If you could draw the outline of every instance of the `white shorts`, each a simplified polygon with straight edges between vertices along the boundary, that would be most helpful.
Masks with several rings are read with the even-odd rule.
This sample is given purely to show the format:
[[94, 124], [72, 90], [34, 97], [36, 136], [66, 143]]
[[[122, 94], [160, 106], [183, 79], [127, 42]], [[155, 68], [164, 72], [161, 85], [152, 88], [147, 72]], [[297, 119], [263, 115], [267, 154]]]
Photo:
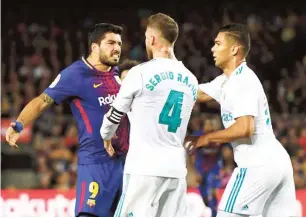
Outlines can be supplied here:
[[187, 201], [186, 196], [187, 188], [187, 184], [185, 179], [177, 178], [172, 178], [151, 176], [135, 175], [124, 174], [123, 183], [123, 191], [115, 213], [115, 217], [139, 216], [148, 217], [173, 216], [185, 216], [187, 211]]
[[249, 168], [236, 168], [233, 173], [223, 195], [219, 206], [219, 210], [229, 213], [254, 216], [260, 215], [265, 216], [296, 216], [296, 209], [295, 207], [296, 203], [295, 188], [291, 163], [284, 167], [282, 167], [282, 163], [278, 168], [268, 166]]

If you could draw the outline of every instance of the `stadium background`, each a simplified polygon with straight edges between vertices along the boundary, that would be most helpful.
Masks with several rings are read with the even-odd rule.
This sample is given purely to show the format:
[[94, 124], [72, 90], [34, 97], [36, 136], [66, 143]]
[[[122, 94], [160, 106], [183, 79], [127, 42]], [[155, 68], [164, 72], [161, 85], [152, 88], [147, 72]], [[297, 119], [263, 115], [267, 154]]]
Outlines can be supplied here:
[[[306, 5], [291, 2], [274, 5], [267, 2], [259, 2], [248, 4], [238, 1], [232, 4], [228, 1], [198, 2], [170, 1], [139, 2], [132, 7], [133, 1], [125, 2], [99, 2], [89, 1], [78, 3], [66, 3], [32, 1], [28, 3], [7, 2], [2, 6], [1, 60], [1, 183], [0, 216], [12, 214], [25, 216], [42, 215], [73, 216], [68, 211], [73, 210], [76, 169], [77, 131], [67, 105], [54, 106], [46, 112], [34, 123], [23, 131], [19, 144], [21, 149], [13, 150], [4, 141], [5, 131], [11, 120], [14, 120], [24, 106], [34, 97], [42, 92], [53, 80], [60, 70], [85, 54], [87, 49], [87, 31], [96, 22], [110, 22], [124, 26], [122, 54], [121, 62], [127, 58], [146, 62], [146, 55], [144, 45], [144, 29], [147, 17], [154, 12], [164, 12], [174, 17], [180, 24], [180, 35], [176, 45], [176, 55], [196, 75], [200, 82], [207, 82], [220, 74], [220, 70], [214, 67], [210, 49], [217, 30], [221, 25], [233, 21], [247, 24], [251, 33], [252, 47], [247, 62], [263, 83], [269, 101], [274, 130], [276, 135], [291, 156], [298, 199], [297, 206], [300, 215], [306, 216], [306, 44]], [[200, 186], [204, 201], [212, 210], [213, 215], [219, 198], [235, 166], [231, 149], [228, 145], [216, 146], [212, 144], [209, 148], [198, 151], [194, 158], [196, 164], [189, 163], [188, 185], [190, 189]], [[191, 119], [188, 132], [192, 134], [199, 134], [223, 128], [219, 116], [219, 106], [215, 103], [196, 105]]]

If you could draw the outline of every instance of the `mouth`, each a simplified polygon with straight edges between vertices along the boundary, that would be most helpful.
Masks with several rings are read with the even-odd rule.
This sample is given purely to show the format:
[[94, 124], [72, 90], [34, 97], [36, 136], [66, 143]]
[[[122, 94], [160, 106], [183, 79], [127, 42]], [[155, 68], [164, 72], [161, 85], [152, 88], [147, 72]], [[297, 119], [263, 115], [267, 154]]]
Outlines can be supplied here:
[[120, 56], [120, 54], [113, 54], [112, 57], [117, 58], [121, 57]]

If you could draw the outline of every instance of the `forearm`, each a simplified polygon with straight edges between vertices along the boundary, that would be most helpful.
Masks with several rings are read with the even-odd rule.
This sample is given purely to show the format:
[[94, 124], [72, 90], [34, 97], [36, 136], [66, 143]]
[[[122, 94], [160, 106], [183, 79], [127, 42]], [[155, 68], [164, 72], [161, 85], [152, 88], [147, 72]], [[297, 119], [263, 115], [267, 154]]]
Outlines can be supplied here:
[[103, 140], [109, 140], [114, 136], [117, 129], [119, 125], [121, 119], [123, 115], [123, 113], [117, 110], [112, 107], [108, 113], [104, 116], [102, 125], [100, 131], [101, 136]]
[[199, 89], [197, 94], [197, 98], [196, 102], [199, 103], [203, 103], [213, 100], [213, 98], [205, 93]]
[[18, 117], [17, 120], [17, 121], [21, 122], [23, 126], [25, 126], [30, 123], [36, 120], [40, 115], [43, 112], [53, 104], [53, 99], [44, 93], [30, 101], [21, 112]]
[[212, 143], [228, 143], [241, 138], [250, 137], [249, 129], [248, 131], [246, 128], [242, 128], [238, 125], [233, 124], [233, 125], [226, 129], [222, 130], [221, 130], [207, 134], [206, 137], [207, 137], [209, 142]]

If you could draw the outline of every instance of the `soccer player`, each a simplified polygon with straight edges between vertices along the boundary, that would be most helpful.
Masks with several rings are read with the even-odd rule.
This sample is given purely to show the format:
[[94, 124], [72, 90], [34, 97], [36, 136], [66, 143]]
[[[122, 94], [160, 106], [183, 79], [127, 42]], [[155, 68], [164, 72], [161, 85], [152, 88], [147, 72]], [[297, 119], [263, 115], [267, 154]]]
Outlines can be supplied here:
[[212, 49], [215, 65], [223, 70], [223, 74], [214, 79], [211, 83], [199, 84], [198, 101], [203, 102], [214, 99], [220, 103], [221, 107], [221, 116], [225, 129], [206, 134], [197, 138], [188, 144], [190, 149], [205, 146], [211, 143], [222, 143], [231, 142], [234, 150], [234, 158], [237, 165], [227, 186], [220, 202], [217, 216], [255, 216], [259, 215], [268, 216], [295, 216], [295, 187], [293, 177], [293, 171], [289, 155], [280, 143], [275, 137], [273, 132], [267, 99], [262, 85], [256, 74], [246, 65], [246, 58], [250, 48], [250, 37], [246, 27], [242, 24], [230, 24], [222, 27], [215, 39]]
[[114, 216], [185, 216], [187, 207], [186, 194], [186, 154], [183, 143], [192, 109], [197, 97], [198, 80], [174, 55], [174, 46], [179, 31], [177, 23], [170, 17], [161, 13], [149, 16], [145, 36], [146, 49], [149, 61], [132, 68], [127, 75], [123, 82], [120, 90], [109, 112], [105, 115], [101, 129], [102, 137], [108, 145], [120, 121], [121, 116], [129, 111], [129, 115], [131, 126], [129, 151], [126, 159], [124, 171], [123, 192]]
[[73, 115], [76, 120], [79, 134], [79, 141], [77, 179], [75, 216], [113, 216], [117, 204], [121, 194], [122, 186], [123, 169], [122, 158], [127, 153], [129, 136], [128, 121], [126, 117], [121, 120], [121, 124], [116, 133], [117, 139], [113, 140], [113, 147], [104, 145], [100, 133], [100, 129], [104, 114], [108, 111], [120, 88], [120, 80], [117, 67], [121, 52], [121, 38], [122, 28], [113, 24], [105, 23], [95, 24], [88, 36], [89, 48], [89, 56], [75, 62], [60, 72], [60, 73], [53, 82], [42, 94], [31, 101], [23, 110], [15, 122], [12, 123], [6, 134], [6, 139], [11, 146], [17, 147], [16, 142], [24, 126], [33, 121], [44, 111], [54, 103], [59, 104], [67, 99]]
[[139, 64], [140, 64], [140, 62], [136, 60], [125, 59], [120, 65], [118, 65], [119, 70], [120, 74], [120, 79], [123, 80], [126, 76], [129, 70], [133, 67]]

